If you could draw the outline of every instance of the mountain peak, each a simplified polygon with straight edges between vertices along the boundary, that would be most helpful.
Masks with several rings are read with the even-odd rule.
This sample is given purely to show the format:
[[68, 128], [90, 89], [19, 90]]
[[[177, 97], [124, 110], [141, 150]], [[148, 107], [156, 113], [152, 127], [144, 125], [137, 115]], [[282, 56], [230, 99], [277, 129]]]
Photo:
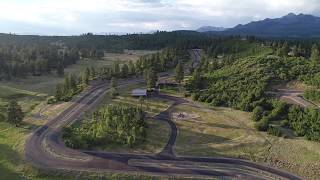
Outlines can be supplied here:
[[288, 13], [289, 14], [280, 18], [271, 19], [267, 19], [259, 21], [255, 21], [244, 25], [239, 25], [231, 29], [227, 30], [226, 34], [227, 33], [232, 34], [249, 35], [269, 37], [294, 37], [292, 38], [301, 37], [309, 37], [316, 38], [320, 37], [320, 18], [313, 15]]
[[283, 17], [293, 17], [298, 16], [294, 13], [290, 13], [285, 16]]
[[204, 26], [199, 28], [195, 31], [202, 32], [217, 31], [223, 31], [227, 29], [223, 27], [208, 26]]

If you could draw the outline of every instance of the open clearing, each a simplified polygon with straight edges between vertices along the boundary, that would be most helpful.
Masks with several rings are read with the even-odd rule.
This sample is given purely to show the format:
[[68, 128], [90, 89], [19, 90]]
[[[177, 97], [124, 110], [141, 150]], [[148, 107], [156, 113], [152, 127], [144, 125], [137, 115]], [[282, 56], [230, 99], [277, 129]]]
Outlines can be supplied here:
[[[2, 80], [1, 84], [9, 87], [13, 87], [17, 89], [27, 90], [29, 91], [36, 92], [49, 95], [53, 95], [56, 85], [57, 84], [63, 81], [63, 77], [58, 77], [54, 71], [52, 74], [40, 76], [31, 76], [25, 79], [18, 79], [7, 82], [3, 81]], [[85, 59], [81, 60], [76, 64], [70, 66], [65, 69], [65, 74], [71, 73], [78, 74], [86, 68], [89, 67], [99, 67], [103, 66], [112, 65], [113, 62], [117, 61], [121, 62], [136, 61], [140, 56], [154, 53], [157, 51], [145, 51], [141, 50], [137, 51], [129, 51], [129, 50], [122, 54], [118, 53], [105, 53], [105, 57], [100, 60]]]
[[175, 148], [175, 152], [179, 155], [206, 156], [219, 156], [242, 157], [250, 159], [256, 159], [267, 150], [268, 144], [268, 140], [253, 128], [253, 123], [249, 121], [249, 114], [244, 112], [223, 108], [216, 108], [212, 110], [199, 108], [188, 105], [179, 105], [174, 110], [175, 113], [185, 113], [192, 114], [194, 118], [182, 119], [178, 118], [174, 119], [178, 128], [178, 135]]
[[294, 137], [286, 138], [270, 136], [266, 133], [260, 132], [254, 129], [254, 124], [250, 119], [250, 114], [248, 113], [227, 108], [212, 108], [210, 109], [193, 107], [189, 105], [180, 105], [175, 108], [174, 113], [179, 113], [184, 112], [193, 115], [192, 118], [175, 118], [174, 120], [178, 127], [178, 134], [175, 151], [179, 155], [204, 156], [217, 156], [236, 157], [243, 158], [258, 162], [263, 162], [275, 167], [278, 167], [312, 179], [320, 177], [320, 143], [309, 141], [302, 138]]

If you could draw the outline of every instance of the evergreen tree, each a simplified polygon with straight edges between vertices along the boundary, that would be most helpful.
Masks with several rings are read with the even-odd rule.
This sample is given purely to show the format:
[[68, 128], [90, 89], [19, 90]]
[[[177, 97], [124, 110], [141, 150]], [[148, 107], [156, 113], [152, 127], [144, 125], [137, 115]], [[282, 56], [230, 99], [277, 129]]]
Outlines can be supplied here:
[[116, 88], [118, 85], [117, 78], [116, 77], [112, 77], [111, 79], [110, 86], [112, 88]]
[[298, 52], [298, 48], [295, 44], [295, 46], [293, 46], [292, 51], [293, 56], [296, 57], [297, 57], [299, 53]]
[[89, 81], [90, 80], [91, 72], [90, 68], [87, 67], [84, 73], [85, 75], [85, 79], [87, 79]]
[[318, 64], [320, 61], [320, 56], [318, 46], [315, 44], [314, 44], [311, 51], [311, 61], [316, 64]]
[[82, 72], [81, 79], [82, 82], [80, 82], [84, 85], [88, 85], [89, 83], [89, 79], [90, 77], [88, 73], [87, 72], [86, 70], [83, 74]]
[[114, 77], [111, 78], [110, 87], [110, 91], [109, 91], [111, 98], [114, 98], [119, 95], [119, 93], [117, 87], [118, 86], [117, 79]]
[[201, 73], [198, 67], [194, 72], [192, 78], [192, 83], [191, 83], [193, 86], [193, 88], [198, 89], [202, 88], [201, 87]]
[[56, 88], [55, 97], [57, 101], [59, 101], [63, 100], [64, 94], [64, 88], [63, 84], [59, 83], [60, 84], [57, 84]]
[[63, 76], [64, 74], [64, 67], [63, 62], [59, 61], [58, 63], [57, 70], [57, 75], [59, 76]]
[[125, 65], [122, 65], [121, 70], [121, 77], [126, 78], [128, 76], [129, 72], [129, 68], [127, 64], [123, 64]]
[[118, 61], [114, 63], [113, 66], [113, 75], [116, 75], [114, 76], [119, 77], [120, 73], [120, 65]]
[[285, 56], [283, 57], [288, 56], [288, 54], [290, 51], [290, 49], [287, 42], [285, 42], [282, 47], [281, 50], [281, 56]]
[[181, 62], [179, 62], [176, 67], [175, 70], [175, 78], [176, 82], [181, 83], [182, 79], [183, 81], [184, 75], [184, 70], [183, 66]]
[[24, 117], [24, 115], [22, 111], [20, 104], [19, 106], [18, 104], [15, 100], [11, 100], [8, 105], [7, 112], [7, 119], [8, 117], [7, 121], [12, 124], [15, 124], [16, 126], [20, 126], [19, 125], [22, 121]]
[[129, 61], [128, 70], [129, 68], [129, 75], [134, 75], [136, 72], [134, 63], [131, 61]]
[[146, 69], [144, 73], [144, 76], [147, 84], [147, 88], [150, 89], [155, 87], [156, 85], [156, 83], [158, 79], [156, 71], [153, 69]]

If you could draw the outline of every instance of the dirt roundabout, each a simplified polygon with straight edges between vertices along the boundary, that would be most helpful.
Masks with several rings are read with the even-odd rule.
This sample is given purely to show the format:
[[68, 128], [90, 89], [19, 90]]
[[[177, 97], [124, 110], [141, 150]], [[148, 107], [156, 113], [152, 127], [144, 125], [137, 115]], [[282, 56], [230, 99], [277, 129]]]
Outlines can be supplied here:
[[174, 113], [172, 115], [174, 120], [182, 120], [193, 119], [197, 119], [201, 117], [197, 114], [195, 113], [179, 112]]

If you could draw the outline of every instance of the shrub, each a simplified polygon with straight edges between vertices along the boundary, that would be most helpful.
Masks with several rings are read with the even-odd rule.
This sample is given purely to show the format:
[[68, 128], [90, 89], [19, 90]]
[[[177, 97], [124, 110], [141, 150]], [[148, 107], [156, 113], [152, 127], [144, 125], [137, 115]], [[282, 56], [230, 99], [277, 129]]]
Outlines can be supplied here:
[[192, 96], [192, 98], [195, 102], [196, 101], [198, 100], [200, 95], [198, 93], [194, 93]]
[[264, 111], [263, 107], [259, 106], [258, 106], [256, 107], [255, 107], [252, 113], [252, 116], [251, 117], [253, 121], [257, 122], [262, 118]]
[[264, 116], [260, 121], [255, 124], [255, 128], [260, 131], [267, 131], [269, 126], [269, 121], [268, 117]]
[[191, 93], [189, 92], [185, 92], [184, 95], [184, 97], [190, 97], [191, 95]]
[[50, 98], [49, 98], [47, 102], [47, 104], [55, 104], [57, 101], [58, 100], [54, 97]]
[[288, 120], [286, 119], [281, 121], [281, 126], [287, 128], [291, 125], [290, 124]]
[[278, 127], [270, 126], [268, 129], [268, 134], [273, 135], [279, 137], [282, 135], [281, 131]]
[[120, 95], [119, 94], [116, 88], [111, 88], [110, 91], [110, 95], [113, 100], [116, 96]]

